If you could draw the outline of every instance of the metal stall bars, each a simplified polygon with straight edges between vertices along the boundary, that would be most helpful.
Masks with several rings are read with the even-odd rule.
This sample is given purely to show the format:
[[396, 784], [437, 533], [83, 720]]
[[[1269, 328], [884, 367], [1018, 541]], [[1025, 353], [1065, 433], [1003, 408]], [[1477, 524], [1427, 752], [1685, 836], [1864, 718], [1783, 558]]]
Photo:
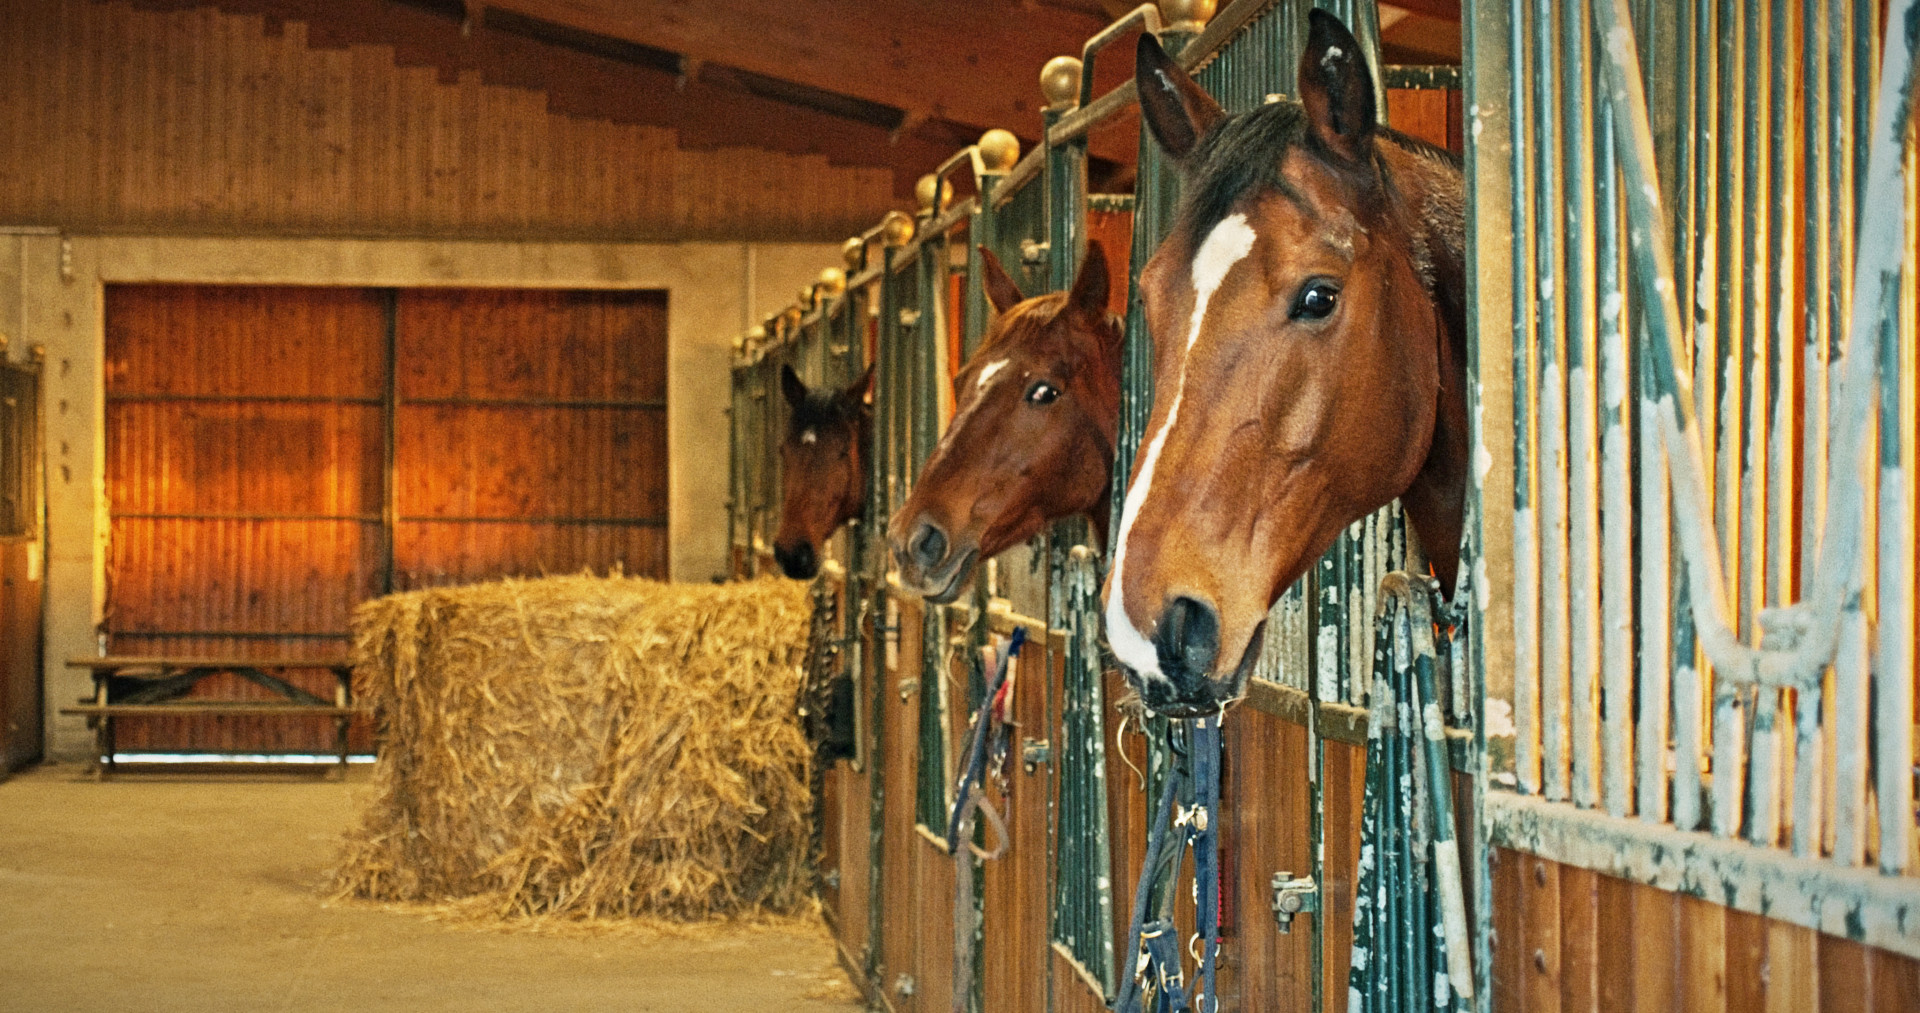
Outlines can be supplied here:
[[[1476, 82], [1476, 107], [1510, 112], [1512, 149], [1504, 179], [1483, 165], [1473, 186], [1510, 196], [1512, 261], [1478, 266], [1511, 271], [1514, 488], [1513, 788], [1488, 801], [1494, 842], [1576, 866], [1612, 873], [1918, 957], [1920, 937], [1900, 920], [1920, 902], [1913, 866], [1913, 496], [1906, 476], [1916, 444], [1911, 306], [1897, 295], [1916, 260], [1902, 229], [1917, 211], [1899, 167], [1915, 155], [1909, 119], [1912, 3], [1895, 3], [1887, 23], [1906, 29], [1877, 40], [1873, 5], [1779, 0], [1668, 5], [1610, 0], [1575, 8], [1533, 0], [1488, 9], [1472, 31], [1505, 35], [1505, 80]], [[1872, 54], [1886, 47], [1876, 89]]]
[[[1056, 864], [1050, 932], [1053, 947], [1095, 993], [1112, 1003], [1121, 986], [1115, 952], [1115, 913], [1107, 767], [1107, 706], [1100, 638], [1100, 586], [1105, 574], [1104, 558], [1085, 519], [1075, 518], [1055, 524], [1048, 535], [1049, 626], [1064, 632], [1063, 682], [1056, 741], [1059, 745]], [[1043, 69], [1042, 83], [1047, 92], [1044, 184], [1050, 291], [1070, 288], [1084, 259], [1088, 238], [1087, 131], [1126, 108], [1124, 89], [1094, 100], [1094, 73], [1102, 50], [1140, 30], [1175, 39], [1190, 37], [1201, 27], [1197, 20], [1163, 27], [1157, 6], [1142, 3], [1084, 42], [1079, 58], [1058, 58]], [[1202, 20], [1209, 12], [1195, 6], [1187, 13]]]

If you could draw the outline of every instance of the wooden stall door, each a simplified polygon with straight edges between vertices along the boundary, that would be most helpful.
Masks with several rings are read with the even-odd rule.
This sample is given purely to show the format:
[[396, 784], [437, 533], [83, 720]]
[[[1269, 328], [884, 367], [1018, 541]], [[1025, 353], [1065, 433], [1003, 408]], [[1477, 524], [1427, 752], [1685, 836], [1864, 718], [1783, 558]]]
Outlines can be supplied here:
[[[314, 657], [345, 653], [350, 610], [385, 586], [381, 522], [388, 297], [382, 292], [331, 288], [141, 285], [107, 287], [105, 308], [107, 488], [110, 514], [108, 629], [111, 652], [124, 655]], [[334, 732], [328, 719], [166, 717], [123, 722], [118, 733], [122, 750], [318, 753], [331, 750]], [[269, 691], [222, 675], [202, 683], [194, 692], [232, 699], [270, 699]], [[332, 683], [322, 675], [305, 688], [330, 699]]]
[[505, 575], [565, 574], [587, 569], [666, 577], [666, 294], [658, 291], [402, 290], [396, 302], [396, 464], [395, 589], [477, 581]]

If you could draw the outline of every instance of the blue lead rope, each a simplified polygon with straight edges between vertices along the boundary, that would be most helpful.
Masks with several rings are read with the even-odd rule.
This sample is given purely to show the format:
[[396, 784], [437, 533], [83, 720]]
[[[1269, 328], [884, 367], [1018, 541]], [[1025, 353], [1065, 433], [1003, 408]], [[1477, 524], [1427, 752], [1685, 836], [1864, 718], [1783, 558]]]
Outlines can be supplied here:
[[[1190, 731], [1191, 752], [1185, 765], [1176, 764], [1167, 774], [1148, 839], [1146, 852], [1136, 889], [1126, 954], [1132, 962], [1113, 1007], [1115, 1013], [1148, 1013], [1144, 1005], [1147, 984], [1153, 985], [1152, 1013], [1218, 1013], [1215, 985], [1219, 939], [1219, 877], [1218, 840], [1221, 715], [1192, 720]], [[1201, 941], [1198, 992], [1190, 997], [1186, 993], [1179, 936], [1169, 911], [1148, 918], [1158, 874], [1176, 875], [1181, 855], [1189, 847], [1193, 848], [1197, 938]], [[1190, 786], [1193, 805], [1173, 818], [1182, 785]], [[1176, 822], [1181, 833], [1170, 834]]]
[[1026, 628], [1016, 625], [1011, 634], [1005, 650], [1000, 653], [978, 709], [973, 718], [966, 762], [961, 771], [949, 817], [947, 843], [949, 852], [956, 855], [961, 846], [971, 808], [975, 803], [979, 784], [984, 776], [989, 740], [992, 736], [992, 708], [1009, 669], [1010, 661], [1018, 654], [1026, 639]]

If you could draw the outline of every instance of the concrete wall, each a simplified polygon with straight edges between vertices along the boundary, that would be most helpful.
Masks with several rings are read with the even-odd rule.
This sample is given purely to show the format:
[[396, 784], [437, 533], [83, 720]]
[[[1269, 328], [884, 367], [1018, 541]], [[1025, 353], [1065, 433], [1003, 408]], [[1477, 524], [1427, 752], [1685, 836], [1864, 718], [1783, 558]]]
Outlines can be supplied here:
[[703, 581], [725, 572], [728, 431], [725, 418], [730, 340], [752, 322], [792, 301], [798, 289], [839, 258], [837, 245], [709, 243], [656, 244], [447, 242], [419, 240], [180, 238], [142, 236], [62, 236], [46, 232], [0, 232], [0, 331], [10, 339], [7, 355], [22, 360], [42, 346], [46, 356], [43, 393], [47, 456], [45, 673], [50, 757], [84, 759], [92, 742], [80, 719], [54, 717], [53, 710], [88, 691], [88, 678], [62, 664], [67, 657], [94, 653], [104, 597], [107, 524], [103, 379], [103, 286], [119, 282], [666, 289], [668, 294], [669, 571], [675, 580]]

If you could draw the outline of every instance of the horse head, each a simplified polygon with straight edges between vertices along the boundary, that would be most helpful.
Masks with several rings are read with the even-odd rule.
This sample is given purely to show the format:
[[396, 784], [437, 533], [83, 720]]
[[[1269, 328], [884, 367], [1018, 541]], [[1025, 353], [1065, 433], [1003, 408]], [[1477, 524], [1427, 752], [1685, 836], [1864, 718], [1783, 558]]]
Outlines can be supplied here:
[[1243, 695], [1267, 609], [1352, 522], [1398, 497], [1443, 583], [1456, 567], [1465, 486], [1464, 185], [1458, 162], [1445, 152], [1377, 125], [1372, 76], [1354, 38], [1334, 17], [1314, 10], [1298, 74], [1299, 101], [1278, 100], [1247, 113], [1229, 116], [1147, 36], [1141, 39], [1135, 75], [1144, 121], [1183, 175], [1183, 197], [1170, 233], [1139, 276], [1154, 347], [1154, 403], [1122, 510], [1105, 605], [1109, 640], [1148, 706], [1172, 715], [1214, 711]]
[[783, 490], [780, 521], [773, 550], [782, 571], [790, 578], [809, 579], [818, 572], [820, 544], [843, 523], [859, 514], [865, 502], [866, 476], [863, 464], [872, 429], [872, 413], [866, 399], [873, 373], [871, 366], [860, 379], [841, 391], [810, 391], [790, 365], [782, 366], [781, 388], [791, 410], [787, 432], [781, 443]]
[[936, 602], [953, 601], [979, 559], [990, 558], [1035, 534], [1050, 520], [1084, 513], [1090, 515], [1104, 541], [1119, 399], [1121, 328], [1106, 309], [1110, 277], [1102, 246], [1092, 243], [1072, 290], [1026, 299], [995, 257], [983, 247], [984, 287], [997, 313], [979, 348], [955, 380], [955, 416], [929, 458], [907, 500], [890, 521], [889, 538], [903, 587]]

